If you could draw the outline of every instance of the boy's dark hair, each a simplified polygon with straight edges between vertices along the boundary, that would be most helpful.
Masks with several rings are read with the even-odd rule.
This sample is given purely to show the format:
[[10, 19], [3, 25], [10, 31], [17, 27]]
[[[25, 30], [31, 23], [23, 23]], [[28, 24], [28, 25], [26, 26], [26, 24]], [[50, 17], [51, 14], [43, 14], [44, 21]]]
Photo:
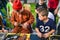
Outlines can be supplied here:
[[48, 16], [48, 12], [47, 8], [39, 7], [37, 9], [39, 15], [40, 12], [44, 12], [42, 14], [42, 16]]

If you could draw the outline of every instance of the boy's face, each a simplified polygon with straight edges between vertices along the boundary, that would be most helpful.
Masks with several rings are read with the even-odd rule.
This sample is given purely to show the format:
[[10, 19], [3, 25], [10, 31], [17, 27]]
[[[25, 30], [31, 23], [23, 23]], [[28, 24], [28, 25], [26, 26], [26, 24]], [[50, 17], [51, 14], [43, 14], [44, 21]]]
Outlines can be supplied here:
[[43, 13], [42, 12], [38, 14], [38, 18], [42, 21], [44, 21], [46, 18], [46, 16], [42, 16]]

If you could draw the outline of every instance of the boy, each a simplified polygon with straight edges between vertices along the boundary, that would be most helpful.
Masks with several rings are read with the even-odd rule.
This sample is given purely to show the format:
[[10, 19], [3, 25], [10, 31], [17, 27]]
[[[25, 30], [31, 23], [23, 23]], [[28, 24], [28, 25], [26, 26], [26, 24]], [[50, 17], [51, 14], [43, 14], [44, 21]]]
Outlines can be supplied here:
[[39, 3], [36, 4], [35, 13], [36, 11], [36, 22], [38, 17], [38, 16], [37, 12], [38, 14], [37, 8], [38, 10], [38, 7], [46, 8], [47, 10], [46, 2], [45, 4], [44, 0], [39, 0]]
[[37, 37], [38, 36], [40, 40], [47, 40], [49, 36], [55, 32], [56, 28], [56, 26], [53, 20], [48, 18], [48, 13], [47, 9], [39, 7], [37, 10], [38, 10], [38, 18], [36, 22], [36, 29], [35, 29], [37, 33]]

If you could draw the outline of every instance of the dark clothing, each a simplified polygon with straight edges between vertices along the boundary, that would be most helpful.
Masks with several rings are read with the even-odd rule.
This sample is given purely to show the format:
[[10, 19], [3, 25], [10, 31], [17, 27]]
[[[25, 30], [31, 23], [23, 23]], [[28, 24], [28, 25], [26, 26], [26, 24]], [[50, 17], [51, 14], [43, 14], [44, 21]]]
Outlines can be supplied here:
[[[47, 10], [47, 6], [46, 3], [44, 3], [41, 5], [40, 6], [37, 2], [36, 6], [35, 10], [36, 9], [39, 7], [46, 8]], [[38, 18], [38, 14], [36, 14], [36, 18]]]
[[56, 30], [56, 26], [53, 20], [51, 19], [47, 20], [49, 21], [44, 24], [44, 22], [39, 20], [40, 19], [37, 19], [36, 24], [36, 28], [38, 28], [40, 32], [44, 34], [44, 33], [48, 33], [49, 32], [53, 29], [54, 30]]
[[45, 3], [41, 5], [40, 6], [37, 2], [36, 7], [36, 9], [39, 7], [47, 8], [47, 5]]
[[0, 30], [2, 30], [2, 26], [0, 24]]
[[40, 38], [36, 35], [31, 34], [31, 35], [30, 39], [33, 40], [48, 40], [48, 38]]
[[58, 15], [54, 15], [54, 13], [55, 9], [50, 8], [49, 10], [54, 16], [54, 21], [56, 25], [56, 16]]
[[60, 35], [60, 22], [58, 26], [58, 30], [57, 34]]

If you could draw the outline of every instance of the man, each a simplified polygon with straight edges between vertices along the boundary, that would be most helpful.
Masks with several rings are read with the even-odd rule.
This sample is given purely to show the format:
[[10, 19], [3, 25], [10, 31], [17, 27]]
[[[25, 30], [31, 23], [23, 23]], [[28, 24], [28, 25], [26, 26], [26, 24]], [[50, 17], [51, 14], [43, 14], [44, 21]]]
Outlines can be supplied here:
[[28, 11], [23, 9], [22, 5], [20, 1], [21, 0], [14, 0], [13, 5], [13, 10], [11, 18], [11, 22], [14, 26], [14, 29], [11, 31], [14, 33], [30, 33], [31, 28], [30, 25], [34, 22], [34, 18], [32, 14], [30, 14], [32, 13]]

